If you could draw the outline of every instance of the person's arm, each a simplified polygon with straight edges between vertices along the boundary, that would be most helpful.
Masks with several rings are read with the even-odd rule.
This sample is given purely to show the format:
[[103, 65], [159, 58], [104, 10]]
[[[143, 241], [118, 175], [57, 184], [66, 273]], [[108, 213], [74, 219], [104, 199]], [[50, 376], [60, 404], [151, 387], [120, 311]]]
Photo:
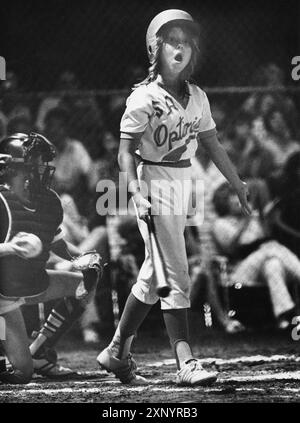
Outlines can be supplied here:
[[70, 261], [74, 256], [78, 256], [82, 253], [81, 252], [77, 247], [69, 242], [68, 242], [61, 238], [57, 241], [51, 244], [51, 251], [56, 255], [65, 260], [66, 260]]
[[4, 257], [9, 255], [13, 255], [18, 256], [22, 258], [26, 258], [27, 250], [24, 246], [19, 244], [20, 240], [19, 241], [18, 237], [14, 237], [11, 241], [4, 243], [0, 243], [0, 257]]
[[247, 200], [248, 191], [247, 184], [240, 179], [235, 169], [224, 148], [220, 143], [217, 138], [215, 134], [208, 137], [201, 138], [201, 133], [200, 136], [200, 141], [201, 143], [207, 151], [211, 159], [235, 190], [240, 202], [243, 212], [247, 215], [251, 214], [251, 210]]
[[132, 197], [136, 205], [139, 218], [144, 219], [148, 214], [149, 210], [151, 206], [150, 202], [142, 196], [141, 188], [139, 184], [137, 175], [135, 159], [135, 152], [139, 144], [140, 140], [142, 134], [132, 134], [130, 138], [121, 138], [120, 143], [118, 157], [118, 161], [121, 171], [127, 173], [128, 190]]
[[0, 257], [4, 257], [10, 255], [15, 255], [14, 249], [13, 248], [11, 244], [12, 243], [6, 242], [8, 243], [1, 243], [0, 246]]

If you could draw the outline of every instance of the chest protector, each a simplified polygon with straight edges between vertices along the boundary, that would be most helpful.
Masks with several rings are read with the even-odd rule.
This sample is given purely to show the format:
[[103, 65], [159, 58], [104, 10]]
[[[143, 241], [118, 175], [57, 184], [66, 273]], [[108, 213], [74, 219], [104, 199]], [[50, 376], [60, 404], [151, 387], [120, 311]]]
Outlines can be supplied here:
[[46, 190], [40, 194], [38, 204], [34, 210], [25, 207], [11, 190], [0, 185], [0, 191], [7, 202], [11, 213], [11, 224], [10, 240], [19, 232], [23, 232], [32, 233], [41, 239], [43, 246], [41, 254], [34, 258], [24, 259], [17, 256], [8, 256], [0, 258], [0, 294], [7, 297], [12, 297], [31, 296], [36, 295], [46, 290], [49, 284], [48, 277], [45, 268], [46, 262], [48, 261], [51, 243], [62, 221], [63, 216], [63, 212], [60, 200], [57, 194], [51, 190]]

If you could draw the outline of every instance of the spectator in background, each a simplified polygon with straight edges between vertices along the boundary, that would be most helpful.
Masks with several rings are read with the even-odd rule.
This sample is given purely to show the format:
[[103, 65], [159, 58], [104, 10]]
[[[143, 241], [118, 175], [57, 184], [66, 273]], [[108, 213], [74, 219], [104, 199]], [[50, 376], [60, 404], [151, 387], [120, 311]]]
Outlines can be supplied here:
[[213, 317], [224, 330], [229, 334], [234, 334], [243, 331], [244, 327], [238, 320], [230, 318], [220, 301], [219, 289], [216, 278], [212, 275], [212, 263], [215, 256], [210, 256], [210, 263], [206, 263], [202, 261], [203, 253], [201, 255], [201, 246], [198, 239], [197, 234], [193, 227], [187, 226], [185, 229], [185, 236], [189, 268], [189, 272], [191, 280], [191, 291], [190, 295], [192, 311], [203, 311], [203, 307], [205, 303], [209, 304], [211, 308]]
[[56, 108], [49, 111], [45, 119], [45, 134], [53, 143], [57, 149], [57, 155], [54, 161], [56, 169], [54, 180], [54, 185], [59, 194], [66, 193], [70, 194], [74, 199], [80, 213], [84, 215], [88, 215], [91, 206], [90, 201], [89, 194], [95, 187], [92, 182], [94, 179], [92, 175], [93, 169], [93, 163], [91, 158], [81, 141], [69, 137], [69, 126], [70, 118], [69, 113], [64, 109], [60, 108]]
[[244, 328], [238, 321], [230, 319], [226, 314], [222, 308], [218, 297], [214, 279], [211, 272], [211, 260], [217, 253], [214, 242], [211, 235], [212, 231], [212, 224], [216, 218], [216, 214], [212, 202], [213, 195], [216, 189], [226, 181], [224, 177], [212, 161], [204, 148], [199, 143], [195, 158], [191, 158], [192, 167], [193, 195], [194, 201], [200, 198], [203, 199], [203, 204], [197, 204], [196, 213], [189, 218], [189, 224], [186, 228], [185, 233], [186, 244], [189, 261], [189, 269], [191, 280], [191, 306], [192, 310], [199, 310], [204, 303], [208, 301], [212, 308], [214, 316], [227, 333], [235, 333], [240, 331]]
[[263, 119], [265, 128], [267, 132], [267, 135], [263, 142], [266, 147], [272, 153], [274, 160], [276, 168], [280, 170], [290, 155], [296, 151], [300, 150], [300, 146], [299, 142], [294, 140], [293, 137], [291, 123], [289, 126], [289, 121], [286, 114], [281, 108], [272, 107], [266, 114]]
[[245, 157], [250, 146], [251, 142], [251, 120], [248, 115], [244, 113], [240, 113], [232, 123], [228, 131], [226, 139], [223, 145], [233, 163], [237, 166], [241, 165], [242, 157]]
[[300, 151], [297, 151], [289, 157], [284, 166], [280, 175], [272, 181], [271, 191], [275, 198], [269, 209], [269, 217], [272, 229], [272, 236], [291, 250], [300, 258], [300, 174]]
[[45, 128], [45, 119], [48, 112], [53, 109], [58, 107], [68, 110], [70, 114], [69, 131], [70, 138], [80, 139], [91, 156], [96, 159], [101, 153], [101, 148], [99, 149], [103, 135], [104, 125], [103, 113], [96, 100], [96, 97], [92, 94], [79, 91], [82, 88], [80, 82], [75, 74], [69, 71], [64, 71], [59, 77], [53, 94], [43, 100], [40, 105], [37, 114], [36, 125], [42, 132]]
[[263, 116], [269, 109], [272, 106], [282, 107], [289, 115], [296, 119], [298, 114], [296, 108], [295, 103], [292, 98], [283, 91], [276, 91], [276, 90], [282, 90], [285, 86], [285, 76], [283, 71], [279, 66], [274, 63], [268, 63], [258, 67], [257, 71], [254, 73], [251, 85], [255, 87], [265, 87], [275, 91], [269, 93], [260, 93], [255, 92], [249, 96], [243, 104], [241, 109], [252, 117]]
[[83, 144], [93, 160], [96, 160], [100, 158], [102, 154], [102, 142], [105, 132], [105, 126], [103, 112], [97, 103], [95, 96], [90, 94], [86, 95], [81, 95], [73, 96], [72, 102], [69, 106], [71, 119], [70, 120], [70, 137], [82, 140]]
[[102, 142], [102, 154], [94, 163], [94, 168], [92, 184], [96, 185], [99, 180], [108, 179], [114, 181], [117, 187], [119, 183], [119, 168], [117, 160], [119, 144], [119, 140], [110, 132], [106, 131], [103, 137]]
[[22, 91], [19, 86], [18, 78], [16, 73], [12, 71], [8, 71], [6, 76], [6, 80], [1, 82], [0, 89], [0, 108], [2, 112], [8, 121], [16, 117], [25, 116], [31, 121], [32, 119], [32, 111], [31, 109], [33, 105], [29, 101], [29, 97], [25, 95], [21, 95]]
[[64, 104], [70, 102], [70, 100], [66, 101], [66, 99], [70, 93], [74, 93], [74, 91], [79, 89], [79, 82], [76, 76], [73, 72], [67, 71], [63, 71], [59, 77], [56, 85], [54, 88], [54, 93], [48, 97], [44, 98], [40, 104], [38, 109], [36, 122], [36, 126], [39, 131], [43, 132], [45, 128], [45, 118], [49, 111], [55, 108], [60, 107], [69, 107], [69, 104]]
[[231, 128], [227, 135], [227, 137], [224, 146], [229, 156], [237, 168], [239, 174], [244, 178], [264, 178], [274, 171], [275, 165], [272, 154], [258, 139], [252, 130], [252, 121], [247, 114], [241, 112], [233, 123]]
[[218, 137], [222, 143], [226, 137], [226, 132], [227, 118], [226, 107], [224, 102], [216, 101], [212, 101], [211, 104], [211, 109], [212, 115], [216, 124], [216, 126], [218, 129]]
[[269, 289], [270, 297], [273, 308], [274, 315], [277, 320], [278, 329], [287, 329], [295, 312], [295, 304], [287, 287], [287, 276], [296, 279], [300, 284], [300, 261], [289, 249], [275, 241], [271, 240], [266, 226], [259, 211], [254, 212], [249, 216], [243, 216], [239, 204], [235, 201], [234, 193], [229, 185], [225, 183], [216, 190], [213, 201], [219, 217], [213, 225], [213, 236], [221, 254], [226, 255], [234, 266], [230, 279], [233, 283], [240, 283], [245, 286], [252, 286], [258, 283], [266, 283]]

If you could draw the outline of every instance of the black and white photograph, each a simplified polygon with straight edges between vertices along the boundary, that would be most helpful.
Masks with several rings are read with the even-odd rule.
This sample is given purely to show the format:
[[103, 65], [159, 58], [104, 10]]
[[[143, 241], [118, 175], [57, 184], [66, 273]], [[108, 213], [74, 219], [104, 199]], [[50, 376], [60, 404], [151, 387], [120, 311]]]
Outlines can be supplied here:
[[300, 403], [300, 0], [118, 0], [13, 0], [1, 2], [0, 85], [0, 404], [96, 404], [97, 419], [133, 421], [146, 418], [199, 419], [202, 415], [200, 406], [210, 403]]

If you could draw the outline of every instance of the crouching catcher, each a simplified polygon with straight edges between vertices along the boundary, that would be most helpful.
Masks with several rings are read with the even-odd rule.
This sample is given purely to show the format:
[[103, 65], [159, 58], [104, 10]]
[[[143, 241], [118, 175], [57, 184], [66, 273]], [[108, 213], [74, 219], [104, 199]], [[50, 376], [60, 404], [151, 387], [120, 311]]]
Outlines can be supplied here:
[[[70, 373], [69, 369], [64, 370], [57, 362], [56, 352], [52, 349], [59, 339], [82, 314], [86, 306], [94, 296], [97, 284], [102, 275], [101, 256], [94, 251], [79, 255], [76, 247], [64, 241], [60, 227], [63, 217], [63, 211], [59, 197], [50, 187], [55, 168], [49, 165], [56, 153], [54, 146], [41, 134], [31, 133], [29, 134], [14, 134], [2, 140], [0, 144], [0, 154], [7, 155], [11, 159], [0, 162], [1, 183], [0, 188], [0, 205], [1, 222], [6, 222], [6, 229], [1, 231], [0, 250], [0, 310], [1, 322], [5, 322], [1, 343], [7, 360], [6, 368], [0, 371], [0, 381], [7, 383], [28, 383], [34, 372], [43, 375], [56, 377]], [[20, 309], [21, 305], [31, 305], [57, 299], [58, 300], [33, 342], [29, 346], [24, 320]], [[74, 272], [46, 270], [46, 265], [51, 251], [65, 259], [72, 260]]]

